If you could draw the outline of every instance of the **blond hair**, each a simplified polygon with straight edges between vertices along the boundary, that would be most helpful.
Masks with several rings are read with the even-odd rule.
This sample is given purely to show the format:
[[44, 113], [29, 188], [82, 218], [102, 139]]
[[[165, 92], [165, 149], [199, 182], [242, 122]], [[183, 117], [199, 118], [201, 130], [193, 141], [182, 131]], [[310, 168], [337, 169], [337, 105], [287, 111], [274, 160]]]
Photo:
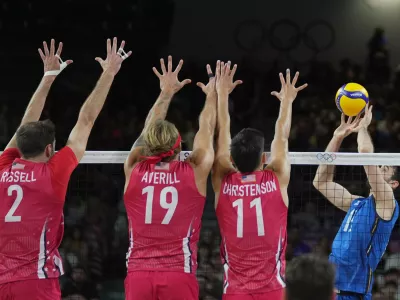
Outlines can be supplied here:
[[[147, 128], [144, 135], [144, 141], [145, 145], [144, 150], [144, 154], [147, 156], [156, 156], [167, 152], [171, 150], [178, 139], [179, 133], [175, 125], [170, 122], [163, 120], [158, 120]], [[170, 157], [166, 157], [163, 161], [169, 161], [175, 158], [175, 157], [181, 150], [180, 146], [174, 150], [174, 154]]]

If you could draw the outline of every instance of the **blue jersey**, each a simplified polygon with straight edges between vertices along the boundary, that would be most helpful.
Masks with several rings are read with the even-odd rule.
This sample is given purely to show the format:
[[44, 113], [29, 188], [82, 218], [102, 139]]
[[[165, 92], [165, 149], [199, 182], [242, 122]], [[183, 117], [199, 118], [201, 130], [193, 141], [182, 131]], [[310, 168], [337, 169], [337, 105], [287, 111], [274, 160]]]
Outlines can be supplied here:
[[368, 197], [356, 199], [352, 202], [351, 206], [332, 244], [332, 252], [329, 259], [336, 267], [336, 288], [342, 291], [346, 291], [363, 294], [367, 294], [371, 292], [373, 281], [372, 275], [383, 255], [389, 242], [392, 230], [398, 217], [400, 211], [396, 200], [395, 209], [391, 220], [387, 221], [380, 218], [376, 212], [375, 200], [372, 195]]

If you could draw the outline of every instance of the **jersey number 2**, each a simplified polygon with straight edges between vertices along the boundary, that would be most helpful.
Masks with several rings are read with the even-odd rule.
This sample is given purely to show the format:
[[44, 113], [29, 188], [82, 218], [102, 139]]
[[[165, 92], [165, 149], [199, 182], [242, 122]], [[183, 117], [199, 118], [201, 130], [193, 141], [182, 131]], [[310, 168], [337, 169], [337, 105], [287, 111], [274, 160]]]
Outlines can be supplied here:
[[[263, 236], [266, 234], [265, 233], [262, 208], [261, 202], [261, 198], [259, 197], [260, 198], [256, 198], [250, 202], [250, 208], [251, 208], [255, 207], [256, 213], [257, 226], [258, 236]], [[237, 237], [242, 239], [243, 235], [243, 199], [238, 199], [232, 203], [233, 207], [237, 207]]]
[[8, 189], [8, 196], [13, 196], [15, 190], [16, 194], [16, 197], [10, 209], [6, 215], [5, 218], [5, 222], [20, 222], [21, 220], [21, 216], [15, 216], [14, 214], [21, 202], [23, 198], [23, 191], [21, 186], [17, 185], [10, 185]]
[[[166, 214], [161, 223], [162, 224], [169, 224], [171, 220], [177, 206], [178, 202], [178, 190], [174, 187], [170, 186], [162, 189], [159, 197], [160, 201], [160, 205], [162, 208], [167, 210]], [[153, 203], [154, 195], [154, 186], [148, 186], [142, 190], [142, 195], [147, 194], [146, 205], [145, 220], [145, 224], [151, 224], [152, 222]], [[171, 193], [171, 200], [168, 204], [167, 199], [167, 195]]]

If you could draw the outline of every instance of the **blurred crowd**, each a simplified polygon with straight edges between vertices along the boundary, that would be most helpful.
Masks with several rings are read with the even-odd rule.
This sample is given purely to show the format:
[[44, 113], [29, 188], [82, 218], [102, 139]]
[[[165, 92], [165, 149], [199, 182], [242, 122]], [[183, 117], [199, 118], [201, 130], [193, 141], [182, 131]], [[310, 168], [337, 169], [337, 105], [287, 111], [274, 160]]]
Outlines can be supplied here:
[[[74, 300], [123, 299], [123, 280], [126, 273], [125, 256], [128, 246], [128, 227], [122, 195], [124, 179], [121, 165], [113, 164], [98, 165], [80, 165], [72, 177], [65, 207], [65, 235], [61, 248], [66, 274], [61, 280], [63, 299]], [[351, 59], [343, 59], [338, 67], [322, 60], [291, 67], [301, 71], [301, 82], [307, 82], [310, 86], [295, 100], [290, 143], [290, 151], [321, 151], [326, 147], [339, 120], [339, 112], [335, 106], [334, 95], [339, 87], [348, 82], [356, 82], [366, 86], [374, 109], [374, 119], [370, 131], [377, 150], [381, 152], [396, 152], [400, 145], [400, 75], [400, 68], [393, 70], [389, 67], [389, 54], [386, 47], [383, 30], [377, 29], [368, 44], [369, 54], [364, 65], [353, 63]], [[329, 255], [331, 242], [344, 215], [334, 208], [313, 189], [311, 182], [316, 170], [310, 166], [294, 166], [290, 186], [291, 203], [289, 221], [287, 259], [306, 253], [312, 252], [325, 257]], [[128, 150], [141, 131], [147, 112], [156, 98], [159, 89], [157, 80], [150, 72], [128, 78], [120, 77], [114, 85], [107, 104], [94, 129], [89, 142], [89, 150]], [[230, 103], [232, 134], [244, 127], [254, 127], [264, 132], [267, 142], [272, 140], [279, 104], [269, 93], [279, 88], [278, 74], [281, 70], [280, 62], [276, 61], [266, 64], [245, 56], [239, 64], [238, 78], [245, 83], [233, 93]], [[80, 73], [72, 71], [73, 81], [68, 74], [63, 74], [50, 94], [44, 115], [57, 123], [57, 148], [63, 145], [74, 122], [81, 102], [74, 98], [84, 99], [92, 88], [95, 78], [91, 79]], [[199, 246], [199, 263], [198, 276], [202, 300], [221, 300], [223, 275], [219, 253], [220, 236], [213, 209], [213, 195], [210, 191], [204, 215], [204, 225]], [[183, 137], [185, 150], [190, 150], [198, 125], [197, 119], [204, 102], [204, 96], [195, 85], [186, 88], [175, 97], [167, 118], [176, 124]], [[396, 226], [393, 238], [378, 270], [374, 290], [374, 299], [400, 300], [400, 232]], [[21, 106], [29, 99], [17, 99], [28, 94], [17, 89], [13, 93], [1, 92], [0, 115], [0, 144], [5, 145], [13, 134], [20, 119]], [[349, 189], [362, 190], [365, 180], [360, 169], [347, 167], [338, 169], [339, 177]], [[204, 62], [186, 61], [181, 75], [194, 81], [207, 79]], [[356, 151], [356, 138], [348, 138], [343, 147], [348, 151]], [[26, 83], [33, 87], [35, 83]]]

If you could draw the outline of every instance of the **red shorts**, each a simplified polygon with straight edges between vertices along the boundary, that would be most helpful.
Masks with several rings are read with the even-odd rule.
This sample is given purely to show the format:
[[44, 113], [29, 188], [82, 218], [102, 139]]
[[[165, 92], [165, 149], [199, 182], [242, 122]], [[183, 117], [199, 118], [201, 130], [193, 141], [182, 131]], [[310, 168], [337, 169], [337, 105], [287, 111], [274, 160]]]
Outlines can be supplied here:
[[58, 278], [54, 278], [50, 279], [40, 279], [26, 280], [0, 284], [0, 300], [54, 300], [61, 299], [61, 294], [59, 282]]
[[125, 280], [125, 300], [199, 300], [199, 290], [197, 280], [193, 274], [189, 274], [176, 272], [143, 271], [129, 272]]
[[284, 298], [284, 289], [279, 289], [281, 290], [277, 290], [266, 293], [245, 294], [224, 294], [222, 299], [225, 300], [283, 300]]

